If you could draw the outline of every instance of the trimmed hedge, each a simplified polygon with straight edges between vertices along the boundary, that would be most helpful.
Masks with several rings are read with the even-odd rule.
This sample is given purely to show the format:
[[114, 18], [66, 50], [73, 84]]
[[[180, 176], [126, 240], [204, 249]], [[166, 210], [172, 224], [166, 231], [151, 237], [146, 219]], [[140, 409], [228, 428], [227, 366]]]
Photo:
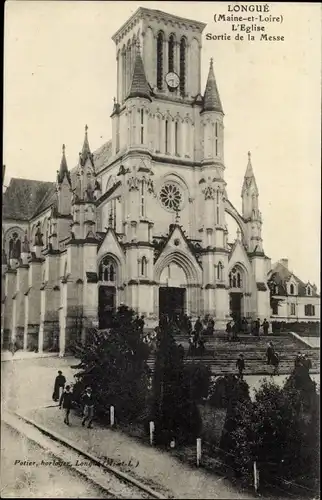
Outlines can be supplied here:
[[285, 332], [292, 331], [301, 335], [305, 335], [320, 336], [320, 322], [314, 322], [310, 321], [306, 322], [294, 322], [276, 321], [272, 321], [272, 329], [273, 333], [281, 333]]

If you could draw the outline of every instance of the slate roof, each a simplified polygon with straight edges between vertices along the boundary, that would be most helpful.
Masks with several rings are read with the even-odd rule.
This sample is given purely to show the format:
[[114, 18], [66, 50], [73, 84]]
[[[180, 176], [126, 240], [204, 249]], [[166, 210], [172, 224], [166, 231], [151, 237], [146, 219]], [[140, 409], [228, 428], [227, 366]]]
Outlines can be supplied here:
[[[10, 182], [6, 190], [3, 194], [2, 209], [2, 213], [3, 219], [9, 219], [25, 221], [29, 220], [54, 204], [56, 197], [56, 182], [51, 182], [34, 180], [17, 178], [11, 178]], [[110, 140], [104, 144], [93, 153], [94, 164], [96, 172], [99, 172], [108, 162], [112, 154], [112, 141]], [[77, 166], [71, 172], [71, 177], [72, 185], [75, 185]]]
[[215, 78], [213, 68], [213, 62], [211, 58], [209, 71], [203, 101], [203, 111], [217, 111], [223, 113], [223, 110]]
[[11, 178], [9, 185], [3, 195], [3, 219], [28, 220], [39, 210], [39, 207], [46, 207], [46, 200], [55, 193], [55, 182], [48, 182], [17, 178]]
[[147, 98], [151, 101], [150, 93], [150, 88], [146, 78], [143, 62], [140, 54], [139, 49], [137, 49], [133, 73], [130, 90], [126, 98], [136, 97], [140, 97]]
[[298, 287], [298, 296], [303, 297], [319, 297], [319, 294], [314, 290], [311, 284], [311, 294], [310, 296], [306, 294], [306, 289], [307, 283], [305, 283], [296, 276], [286, 267], [282, 263], [278, 262], [273, 267], [271, 273], [269, 277], [269, 281], [274, 281], [279, 288], [279, 295], [286, 295], [286, 291], [287, 289], [286, 284], [290, 279], [292, 275]]

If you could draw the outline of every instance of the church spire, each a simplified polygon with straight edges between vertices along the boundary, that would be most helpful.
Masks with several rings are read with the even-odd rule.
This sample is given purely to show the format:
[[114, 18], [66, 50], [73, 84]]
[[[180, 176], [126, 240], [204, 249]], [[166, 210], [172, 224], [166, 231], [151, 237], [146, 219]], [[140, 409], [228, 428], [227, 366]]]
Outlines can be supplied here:
[[88, 127], [89, 126], [85, 125], [85, 133], [83, 145], [82, 150], [79, 156], [80, 158], [80, 163], [83, 167], [88, 159], [90, 159], [92, 165], [94, 168], [93, 157], [93, 156], [90, 149], [88, 138]]
[[258, 190], [252, 165], [251, 158], [251, 153], [249, 150], [248, 155], [248, 162], [244, 178], [242, 190], [242, 197], [244, 192], [248, 191], [251, 186], [252, 188], [252, 194], [258, 195]]
[[151, 102], [150, 88], [146, 78], [144, 67], [140, 51], [139, 39], [137, 43], [136, 55], [134, 65], [130, 89], [126, 99], [134, 97], [141, 97], [149, 99]]
[[57, 180], [58, 184], [61, 184], [63, 182], [65, 175], [68, 181], [70, 185], [71, 184], [70, 175], [67, 164], [65, 153], [65, 144], [63, 144], [62, 149], [62, 157], [61, 161], [60, 168], [57, 174]]
[[210, 64], [208, 76], [204, 95], [203, 102], [203, 107], [202, 112], [209, 111], [214, 111], [218, 112], [223, 113], [223, 110], [218, 90], [213, 69], [213, 58], [210, 59]]

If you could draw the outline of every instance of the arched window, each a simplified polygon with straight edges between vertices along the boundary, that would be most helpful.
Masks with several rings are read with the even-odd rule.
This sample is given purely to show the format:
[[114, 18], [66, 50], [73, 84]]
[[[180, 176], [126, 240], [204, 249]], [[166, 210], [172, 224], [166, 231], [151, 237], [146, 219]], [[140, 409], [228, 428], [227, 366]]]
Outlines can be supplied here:
[[111, 200], [110, 205], [109, 215], [108, 224], [110, 228], [116, 229], [116, 197], [115, 199]]
[[127, 81], [126, 86], [126, 93], [128, 93], [130, 88], [131, 82], [132, 70], [132, 64], [131, 55], [132, 57], [131, 50], [131, 45], [129, 40], [128, 43], [126, 53], [126, 77]]
[[215, 155], [218, 156], [218, 122], [215, 122]]
[[165, 120], [165, 153], [169, 153], [169, 121], [167, 120]]
[[123, 47], [121, 56], [122, 72], [122, 101], [125, 97], [126, 93], [126, 50], [124, 45]]
[[235, 268], [230, 272], [229, 277], [230, 288], [242, 288], [243, 284], [242, 283], [242, 279], [241, 272], [236, 268]]
[[178, 155], [178, 127], [179, 125], [177, 121], [175, 123], [175, 154]]
[[115, 282], [116, 280], [116, 266], [114, 262], [115, 261], [112, 261], [110, 257], [105, 257], [101, 262], [99, 268], [99, 281]]
[[311, 295], [311, 288], [309, 287], [307, 287], [307, 295]]
[[180, 42], [180, 93], [183, 97], [185, 94], [185, 82], [186, 62], [186, 42], [185, 38], [182, 38]]
[[145, 256], [143, 256], [141, 262], [141, 276], [146, 276], [147, 274], [147, 260]]
[[216, 195], [215, 193], [216, 199], [216, 223], [219, 224], [220, 224], [220, 213], [219, 196], [219, 192], [220, 191], [216, 190]]
[[160, 152], [161, 150], [161, 136], [162, 124], [161, 117], [160, 115], [156, 115], [156, 152]]
[[19, 237], [18, 232], [14, 232], [11, 237], [9, 241], [9, 259], [18, 259], [20, 258], [21, 250], [21, 240]]
[[294, 286], [292, 283], [290, 286], [290, 294], [293, 295], [294, 295]]
[[169, 72], [173, 72], [174, 70], [174, 35], [170, 35], [168, 45], [168, 70]]
[[142, 217], [146, 216], [145, 215], [145, 195], [144, 191], [145, 187], [144, 184], [144, 180], [142, 180], [141, 185], [141, 193], [140, 208], [140, 212]]
[[144, 144], [144, 111], [142, 108], [140, 111], [140, 143], [143, 144]]
[[162, 91], [163, 83], [163, 45], [164, 37], [163, 32], [159, 32], [157, 36], [157, 88]]

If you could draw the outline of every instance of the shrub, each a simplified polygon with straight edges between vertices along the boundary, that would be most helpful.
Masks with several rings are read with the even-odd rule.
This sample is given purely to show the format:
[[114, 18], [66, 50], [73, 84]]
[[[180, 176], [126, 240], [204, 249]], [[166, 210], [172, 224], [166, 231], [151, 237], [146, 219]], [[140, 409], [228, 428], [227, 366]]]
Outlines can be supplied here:
[[225, 460], [233, 467], [237, 475], [241, 475], [245, 481], [250, 481], [252, 476], [252, 463], [256, 459], [260, 472], [260, 480], [262, 485], [280, 483], [286, 480], [295, 482], [313, 490], [317, 490], [318, 476], [317, 468], [319, 461], [319, 397], [316, 393], [314, 384], [308, 385], [307, 381], [297, 378], [293, 373], [282, 388], [273, 383], [266, 380], [255, 394], [255, 401], [252, 403], [248, 401], [233, 403], [229, 402], [221, 443], [221, 447], [224, 451]]
[[209, 390], [211, 377], [211, 372], [210, 368], [202, 363], [193, 363], [187, 364], [184, 368], [184, 376], [185, 384], [190, 385], [190, 389], [191, 391], [190, 396], [194, 401], [198, 402], [208, 397]]
[[250, 401], [249, 390], [249, 386], [245, 381], [240, 379], [234, 374], [230, 374], [220, 377], [216, 378], [212, 384], [209, 391], [209, 404], [214, 408], [223, 408], [227, 409], [229, 404], [235, 402]]
[[96, 414], [102, 418], [108, 418], [110, 405], [115, 406], [115, 415], [116, 421], [134, 421], [139, 419], [145, 408], [146, 404], [148, 380], [150, 371], [147, 362], [149, 351], [148, 347], [143, 341], [135, 321], [134, 312], [125, 306], [121, 306], [113, 318], [110, 330], [106, 332], [92, 331], [91, 337], [85, 346], [78, 344], [74, 349], [75, 356], [81, 361], [75, 368], [82, 370], [75, 375], [78, 381], [74, 386], [75, 400], [79, 402], [80, 395], [86, 386], [91, 386], [96, 402]]

